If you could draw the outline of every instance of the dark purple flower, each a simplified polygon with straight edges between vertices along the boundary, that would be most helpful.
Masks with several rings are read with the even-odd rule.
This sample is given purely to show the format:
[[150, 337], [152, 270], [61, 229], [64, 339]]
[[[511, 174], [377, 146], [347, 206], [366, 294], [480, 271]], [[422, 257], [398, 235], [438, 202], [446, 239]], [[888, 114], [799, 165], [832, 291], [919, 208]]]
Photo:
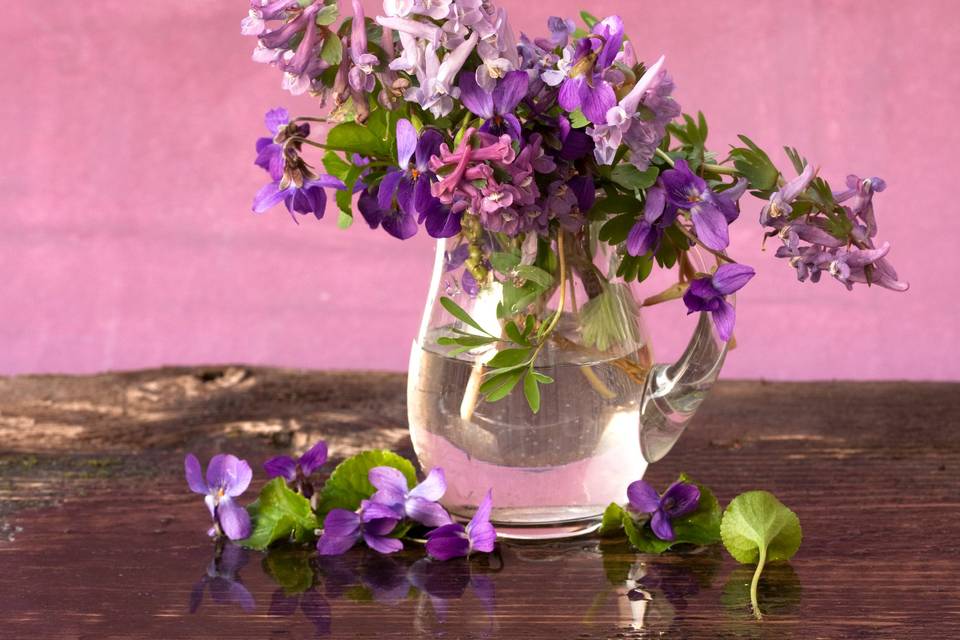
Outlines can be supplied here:
[[649, 484], [642, 480], [638, 480], [629, 485], [627, 491], [630, 509], [639, 513], [652, 514], [650, 522], [653, 533], [662, 540], [670, 541], [676, 538], [670, 521], [689, 515], [698, 508], [700, 497], [700, 492], [697, 486], [689, 483], [678, 482], [673, 484], [660, 496]]
[[451, 558], [468, 556], [472, 551], [489, 552], [493, 550], [496, 539], [496, 530], [490, 522], [490, 517], [492, 506], [492, 491], [488, 491], [473, 517], [465, 527], [457, 522], [439, 527], [428, 533], [426, 546], [428, 554], [435, 559], [443, 561]]
[[614, 63], [623, 43], [623, 21], [617, 16], [611, 16], [595, 25], [590, 36], [580, 39], [572, 53], [569, 47], [564, 50], [564, 57], [558, 64], [558, 70], [544, 73], [542, 77], [551, 86], [560, 86], [558, 102], [569, 113], [580, 108], [587, 119], [596, 124], [605, 124], [608, 110], [616, 105], [617, 99], [613, 88], [605, 78], [605, 73]]
[[401, 540], [390, 536], [404, 515], [389, 506], [364, 500], [358, 513], [343, 509], [333, 509], [327, 515], [324, 521], [324, 528], [316, 547], [321, 555], [340, 555], [352, 548], [362, 537], [367, 546], [381, 553], [393, 553], [404, 548]]
[[282, 201], [293, 218], [297, 223], [295, 213], [303, 215], [313, 213], [317, 219], [322, 219], [324, 215], [327, 199], [325, 188], [331, 188], [339, 190], [346, 189], [346, 185], [339, 179], [328, 175], [321, 175], [314, 178], [308, 178], [299, 186], [292, 183], [284, 187], [284, 180], [272, 182], [266, 185], [256, 194], [253, 204], [253, 211], [258, 214], [263, 213]]
[[677, 217], [678, 209], [673, 206], [667, 206], [666, 193], [663, 187], [659, 184], [647, 190], [643, 219], [639, 220], [629, 232], [626, 242], [627, 253], [632, 256], [641, 256], [653, 251], [657, 251], [666, 229], [673, 225]]
[[253, 612], [255, 608], [255, 601], [253, 596], [242, 582], [239, 573], [240, 569], [248, 563], [248, 550], [230, 544], [218, 549], [214, 558], [209, 564], [205, 575], [196, 583], [191, 591], [189, 609], [191, 613], [195, 613], [201, 605], [205, 591], [209, 590], [211, 599], [217, 604], [237, 604], [247, 613]]
[[388, 233], [400, 239], [406, 239], [416, 234], [418, 222], [425, 223], [429, 234], [435, 238], [451, 237], [460, 231], [459, 222], [460, 216], [451, 214], [449, 207], [445, 207], [431, 192], [431, 184], [437, 178], [430, 166], [431, 157], [438, 154], [443, 138], [441, 133], [434, 129], [427, 129], [418, 137], [416, 130], [410, 120], [400, 119], [396, 127], [398, 166], [390, 169], [382, 179], [375, 197], [372, 188], [359, 197], [358, 207], [371, 228], [382, 226]]
[[205, 496], [204, 499], [215, 525], [207, 532], [212, 536], [223, 534], [232, 540], [241, 540], [247, 538], [250, 534], [251, 527], [249, 515], [245, 509], [233, 500], [243, 494], [249, 485], [252, 478], [252, 470], [247, 462], [229, 454], [220, 454], [213, 457], [208, 466], [205, 481], [198, 459], [191, 453], [185, 457], [185, 477], [192, 492]]
[[324, 441], [320, 441], [300, 457], [295, 460], [289, 456], [278, 456], [270, 459], [264, 464], [264, 468], [269, 478], [282, 477], [306, 497], [310, 498], [313, 493], [313, 487], [309, 480], [309, 476], [326, 462], [328, 453], [327, 446]]
[[685, 160], [678, 159], [674, 169], [665, 171], [661, 176], [661, 183], [665, 189], [667, 204], [681, 210], [689, 211], [697, 236], [704, 245], [713, 250], [721, 251], [729, 245], [728, 225], [737, 219], [739, 212], [737, 200], [744, 191], [746, 185], [739, 183], [727, 191], [716, 193], [709, 187], [704, 179], [694, 174]]
[[521, 125], [514, 111], [527, 92], [529, 84], [529, 75], [524, 71], [513, 71], [506, 74], [497, 84], [492, 93], [488, 92], [478, 85], [473, 73], [462, 73], [459, 80], [462, 102], [473, 114], [486, 120], [479, 130], [498, 136], [507, 134], [514, 140], [521, 140]]
[[725, 341], [729, 341], [733, 334], [735, 319], [735, 311], [733, 306], [724, 298], [740, 289], [755, 275], [755, 271], [747, 265], [726, 263], [718, 267], [713, 275], [692, 280], [683, 297], [688, 313], [701, 312], [710, 312], [719, 336]]
[[399, 470], [392, 467], [383, 466], [370, 469], [369, 480], [378, 491], [371, 497], [371, 501], [389, 506], [413, 520], [429, 527], [437, 527], [452, 523], [450, 516], [438, 502], [447, 489], [443, 470], [439, 468], [432, 469], [425, 480], [412, 489], [408, 488], [407, 479]]

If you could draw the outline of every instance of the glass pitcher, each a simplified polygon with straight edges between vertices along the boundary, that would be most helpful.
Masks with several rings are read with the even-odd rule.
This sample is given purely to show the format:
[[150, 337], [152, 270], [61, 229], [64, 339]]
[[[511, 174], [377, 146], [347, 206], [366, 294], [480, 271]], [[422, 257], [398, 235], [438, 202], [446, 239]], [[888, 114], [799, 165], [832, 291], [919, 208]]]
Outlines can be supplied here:
[[[639, 301], [643, 285], [625, 283], [617, 274], [622, 258], [588, 232], [559, 231], [530, 251], [529, 242], [489, 236], [487, 253], [510, 265], [520, 260], [516, 270], [493, 264], [463, 264], [465, 252], [461, 238], [438, 241], [432, 280], [420, 332], [411, 351], [408, 384], [408, 415], [412, 442], [424, 472], [438, 466], [445, 470], [448, 487], [442, 502], [455, 517], [468, 519], [489, 489], [493, 495], [492, 519], [501, 536], [540, 539], [584, 534], [596, 528], [608, 503], [625, 503], [627, 484], [642, 477], [648, 464], [660, 459], [672, 448], [716, 380], [727, 350], [708, 315], [702, 312], [686, 350], [676, 363], [655, 364]], [[491, 372], [487, 364], [498, 352], [511, 346], [506, 324], [512, 320], [521, 327], [529, 315], [533, 326], [556, 322], [533, 360], [533, 370], [553, 382], [540, 385], [539, 411], [533, 412], [520, 384], [502, 399], [491, 402], [479, 391]], [[540, 295], [519, 300], [522, 308], [505, 309], [504, 301], [517, 299], [517, 290], [527, 286], [515, 273], [529, 273], [518, 266], [535, 259], [552, 280]], [[450, 344], [452, 337], [490, 334], [503, 340], [468, 350]], [[700, 255], [693, 251], [680, 254], [688, 273], [707, 271]], [[473, 323], [465, 322], [449, 312], [450, 301], [469, 315]], [[479, 285], [473, 273], [488, 277]]]

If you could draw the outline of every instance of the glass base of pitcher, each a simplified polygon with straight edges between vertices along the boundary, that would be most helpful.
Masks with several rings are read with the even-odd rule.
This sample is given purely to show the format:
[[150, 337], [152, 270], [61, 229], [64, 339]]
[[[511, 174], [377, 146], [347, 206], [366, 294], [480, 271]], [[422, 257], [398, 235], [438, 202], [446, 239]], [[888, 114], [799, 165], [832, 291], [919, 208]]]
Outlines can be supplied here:
[[[515, 540], [554, 540], [579, 537], [591, 534], [599, 529], [602, 519], [602, 512], [580, 508], [566, 509], [553, 507], [541, 509], [495, 509], [490, 520], [496, 529], [499, 538]], [[456, 520], [466, 524], [472, 516], [457, 509], [450, 511]], [[564, 513], [564, 511], [577, 513], [576, 517]]]

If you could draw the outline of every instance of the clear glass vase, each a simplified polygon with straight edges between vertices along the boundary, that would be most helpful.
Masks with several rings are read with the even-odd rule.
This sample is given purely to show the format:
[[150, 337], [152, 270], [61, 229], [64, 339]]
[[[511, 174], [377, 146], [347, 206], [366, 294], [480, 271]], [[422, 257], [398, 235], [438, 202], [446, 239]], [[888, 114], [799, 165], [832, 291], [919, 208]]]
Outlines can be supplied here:
[[[408, 383], [408, 413], [412, 442], [424, 471], [442, 466], [449, 486], [442, 503], [457, 517], [468, 518], [489, 489], [493, 491], [493, 520], [502, 536], [538, 539], [576, 535], [594, 530], [609, 502], [625, 502], [627, 484], [643, 476], [647, 465], [668, 453], [718, 376], [728, 346], [716, 334], [707, 314], [702, 314], [684, 355], [675, 364], [656, 364], [641, 310], [639, 287], [616, 276], [621, 258], [604, 250], [609, 245], [591, 240], [589, 234], [564, 232], [540, 243], [536, 259], [552, 280], [537, 296], [517, 296], [525, 287], [522, 268], [496, 270], [499, 260], [488, 261], [480, 270], [489, 274], [477, 287], [469, 269], [459, 264], [465, 251], [461, 239], [440, 240], [422, 326], [411, 352]], [[535, 327], [554, 323], [533, 360], [533, 370], [554, 381], [540, 386], [540, 411], [533, 412], [520, 384], [503, 398], [491, 403], [479, 390], [491, 371], [488, 364], [499, 351], [513, 347], [505, 325], [512, 320], [521, 327], [529, 315]], [[449, 342], [454, 337], [486, 333], [503, 339], [459, 354]], [[532, 254], [516, 242], [501, 237], [488, 239], [486, 255], [506, 254]], [[452, 315], [440, 300], [447, 297], [469, 314], [483, 332]], [[692, 251], [685, 259], [693, 270], [705, 270]]]

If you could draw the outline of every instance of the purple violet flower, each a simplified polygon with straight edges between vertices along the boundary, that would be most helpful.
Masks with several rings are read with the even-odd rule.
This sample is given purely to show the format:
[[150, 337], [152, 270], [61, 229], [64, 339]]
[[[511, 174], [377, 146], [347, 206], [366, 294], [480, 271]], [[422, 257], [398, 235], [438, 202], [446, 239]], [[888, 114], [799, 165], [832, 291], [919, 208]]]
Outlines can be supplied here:
[[711, 276], [694, 279], [682, 298], [689, 313], [706, 311], [710, 313], [719, 336], [725, 341], [729, 341], [733, 334], [735, 319], [735, 308], [724, 298], [742, 288], [755, 274], [754, 270], [747, 265], [725, 263], [717, 268], [716, 272]]
[[429, 527], [437, 527], [453, 523], [447, 512], [438, 502], [447, 489], [443, 469], [439, 468], [432, 469], [424, 480], [412, 489], [408, 489], [407, 479], [399, 470], [392, 467], [383, 466], [370, 469], [369, 480], [378, 491], [369, 499], [373, 502], [385, 505], [413, 520]]
[[615, 106], [617, 101], [614, 89], [604, 77], [607, 70], [614, 62], [623, 44], [623, 21], [617, 16], [611, 16], [595, 25], [591, 36], [578, 40], [572, 54], [569, 46], [564, 50], [564, 57], [558, 64], [558, 70], [544, 73], [542, 77], [546, 83], [552, 86], [560, 85], [558, 102], [569, 113], [580, 108], [587, 119], [596, 124], [605, 124], [607, 111]]
[[697, 486], [689, 483], [677, 482], [673, 484], [660, 496], [649, 484], [642, 480], [638, 480], [629, 485], [627, 491], [629, 502], [629, 508], [639, 513], [652, 514], [650, 523], [653, 533], [662, 540], [671, 541], [676, 538], [670, 521], [689, 515], [698, 508], [700, 497], [700, 492]]
[[444, 561], [452, 558], [468, 556], [472, 551], [489, 552], [493, 550], [496, 539], [496, 531], [489, 519], [492, 507], [492, 491], [488, 491], [473, 517], [465, 527], [457, 522], [439, 527], [428, 533], [426, 548], [429, 555], [437, 560]]
[[438, 238], [450, 237], [460, 232], [460, 216], [442, 203], [432, 194], [431, 185], [436, 181], [436, 175], [430, 165], [431, 157], [438, 155], [443, 135], [435, 129], [425, 129], [419, 138], [411, 121], [400, 119], [396, 127], [398, 158], [398, 166], [388, 170], [375, 193], [372, 187], [363, 193], [358, 200], [358, 208], [371, 228], [381, 227], [391, 235], [402, 240], [416, 235], [418, 223], [423, 223], [431, 237]]
[[251, 527], [250, 518], [245, 508], [236, 503], [235, 499], [245, 492], [252, 480], [252, 470], [247, 462], [229, 454], [220, 454], [213, 457], [208, 466], [205, 480], [198, 460], [194, 454], [187, 454], [184, 462], [186, 479], [191, 491], [204, 496], [204, 500], [209, 510], [214, 523], [208, 532], [211, 537], [223, 535], [232, 540], [242, 540], [250, 535]]
[[305, 215], [312, 213], [318, 220], [323, 218], [327, 200], [325, 189], [330, 188], [341, 190], [346, 189], [346, 185], [339, 179], [328, 175], [322, 175], [304, 180], [300, 186], [292, 183], [285, 187], [283, 185], [285, 180], [274, 181], [264, 186], [255, 196], [252, 209], [257, 214], [263, 213], [282, 201], [291, 215], [294, 221], [298, 222], [294, 213]]
[[462, 102], [473, 114], [486, 120], [479, 130], [498, 136], [508, 134], [514, 140], [521, 141], [521, 124], [513, 112], [526, 94], [529, 84], [529, 75], [524, 71], [513, 71], [503, 76], [491, 93], [482, 88], [470, 72], [461, 73], [459, 82]]
[[327, 445], [324, 441], [320, 441], [296, 460], [288, 456], [278, 456], [270, 459], [264, 464], [264, 468], [269, 478], [282, 477], [300, 493], [309, 499], [313, 493], [313, 486], [308, 478], [327, 461], [328, 453]]
[[647, 190], [645, 203], [644, 216], [636, 223], [627, 236], [626, 245], [628, 254], [632, 256], [641, 256], [653, 251], [657, 251], [666, 229], [673, 225], [678, 215], [678, 209], [672, 206], [668, 207], [666, 201], [666, 193], [663, 187], [659, 184]]
[[705, 180], [692, 172], [685, 159], [677, 159], [674, 169], [668, 170], [661, 174], [661, 181], [666, 193], [667, 206], [689, 211], [697, 236], [704, 245], [719, 252], [729, 246], [729, 234], [728, 227], [739, 215], [738, 200], [745, 190], [746, 182], [738, 182], [736, 186], [724, 192], [716, 193], [709, 188]]
[[390, 536], [402, 518], [402, 514], [389, 506], [364, 500], [358, 512], [354, 512], [344, 509], [333, 509], [325, 516], [323, 533], [317, 543], [317, 548], [320, 555], [340, 555], [352, 548], [361, 537], [368, 547], [385, 554], [399, 551], [404, 547], [401, 540]]

